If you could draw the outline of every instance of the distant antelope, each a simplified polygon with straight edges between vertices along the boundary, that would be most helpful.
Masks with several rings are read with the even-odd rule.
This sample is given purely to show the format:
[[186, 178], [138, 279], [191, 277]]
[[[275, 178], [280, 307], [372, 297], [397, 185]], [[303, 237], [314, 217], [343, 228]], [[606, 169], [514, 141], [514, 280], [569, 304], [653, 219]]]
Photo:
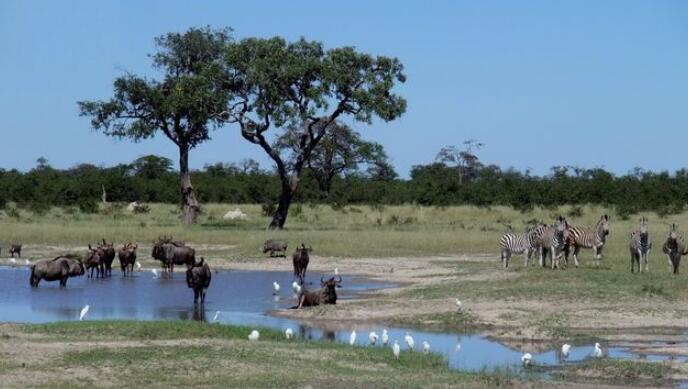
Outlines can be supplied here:
[[568, 233], [569, 225], [565, 218], [561, 216], [559, 216], [553, 225], [545, 226], [537, 240], [537, 246], [540, 252], [540, 267], [546, 267], [546, 260], [548, 253], [551, 257], [552, 267], [559, 266], [559, 260], [562, 256], [565, 250]]
[[649, 272], [648, 256], [652, 246], [652, 244], [649, 238], [648, 225], [648, 219], [643, 216], [640, 220], [640, 225], [639, 230], [631, 233], [629, 246], [631, 257], [631, 272], [634, 273], [634, 268], [637, 264], [638, 272], [642, 273], [642, 264], [644, 261], [645, 267], [645, 271]]
[[609, 219], [607, 214], [603, 214], [600, 218], [594, 228], [580, 227], [570, 227], [568, 237], [566, 253], [566, 260], [567, 264], [569, 251], [573, 247], [573, 257], [576, 268], [579, 266], [577, 257], [581, 248], [592, 248], [596, 266], [599, 267], [599, 262], [602, 255], [602, 250], [606, 241], [606, 238], [609, 233]]
[[542, 224], [539, 224], [523, 233], [508, 233], [503, 235], [500, 240], [501, 254], [501, 258], [504, 268], [508, 268], [509, 262], [511, 258], [512, 254], [524, 254], [524, 267], [528, 267], [531, 256], [537, 250], [537, 240], [540, 235], [546, 226]]
[[682, 255], [688, 254], [688, 248], [687, 248], [682, 234], [676, 230], [676, 225], [672, 224], [669, 234], [662, 248], [662, 250], [667, 257], [673, 269], [673, 274], [679, 274], [679, 266]]

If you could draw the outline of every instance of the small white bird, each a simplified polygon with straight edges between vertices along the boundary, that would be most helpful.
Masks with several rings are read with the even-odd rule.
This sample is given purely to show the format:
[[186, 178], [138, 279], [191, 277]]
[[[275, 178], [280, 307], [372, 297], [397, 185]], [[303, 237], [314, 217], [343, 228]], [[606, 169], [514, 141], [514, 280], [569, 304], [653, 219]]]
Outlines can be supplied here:
[[91, 306], [87, 305], [85, 306], [84, 306], [80, 312], [79, 320], [81, 321], [84, 319], [88, 312]]
[[256, 341], [258, 340], [260, 335], [258, 331], [256, 330], [252, 330], [250, 334], [248, 336], [248, 340], [251, 341]]
[[301, 294], [302, 289], [300, 285], [295, 281], [292, 284], [292, 289], [294, 293], [298, 296]]
[[459, 341], [458, 340], [455, 348], [455, 351], [458, 352], [460, 351], [462, 346], [461, 347], [461, 342]]
[[569, 354], [571, 346], [572, 345], [567, 344], [563, 344], [561, 348], [561, 352], [564, 358], [567, 358]]
[[277, 282], [273, 282], [273, 294], [277, 295], [280, 289], [280, 285]]
[[414, 341], [413, 337], [407, 332], [404, 338], [405, 341], [410, 351], [413, 351], [415, 342]]
[[523, 365], [524, 366], [530, 366], [532, 362], [532, 356], [530, 353], [526, 353], [521, 357], [521, 361]]
[[289, 340], [293, 338], [293, 330], [291, 328], [287, 328], [285, 331], [285, 336], [287, 340]]
[[137, 271], [140, 271], [142, 266], [141, 266], [140, 262], [136, 262], [136, 267]]
[[152, 273], [154, 278], [158, 278], [158, 274], [157, 269], [152, 269]]
[[430, 350], [430, 345], [427, 341], [423, 341], [423, 350], [424, 354], [429, 354]]
[[369, 340], [371, 345], [374, 346], [376, 345], [378, 338], [379, 338], [377, 333], [373, 331], [369, 333]]
[[27, 259], [25, 259], [25, 264], [26, 266], [30, 266], [31, 264], [29, 260]]
[[389, 339], [388, 333], [386, 329], [383, 329], [383, 331], [381, 337], [382, 344], [383, 346], [387, 346]]
[[595, 345], [593, 355], [594, 357], [599, 358], [603, 356], [603, 353], [602, 348], [601, 348], [599, 343], [595, 343]]
[[339, 273], [338, 268], [335, 268], [334, 270], [334, 274], [335, 276], [339, 275]]
[[351, 332], [349, 340], [349, 343], [352, 347], [355, 343], [357, 334], [356, 333], [355, 329]]
[[217, 323], [219, 321], [219, 317], [221, 313], [220, 311], [216, 311], [216, 312], [212, 320], [213, 323]]
[[462, 303], [457, 297], [456, 301], [456, 305], [459, 312], [460, 311], [462, 310]]
[[13, 265], [16, 265], [17, 262], [15, 258], [14, 257], [10, 257], [10, 260]]
[[400, 347], [397, 341], [395, 339], [393, 347], [393, 354], [397, 360], [399, 360], [400, 354]]

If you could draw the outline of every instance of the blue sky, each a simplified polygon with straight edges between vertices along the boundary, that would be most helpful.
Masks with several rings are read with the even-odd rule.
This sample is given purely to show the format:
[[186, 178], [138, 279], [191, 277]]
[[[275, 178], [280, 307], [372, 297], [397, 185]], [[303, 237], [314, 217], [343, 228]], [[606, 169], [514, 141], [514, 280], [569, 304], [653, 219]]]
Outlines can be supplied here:
[[[151, 75], [149, 53], [154, 52], [153, 37], [172, 31], [183, 31], [192, 26], [233, 27], [237, 38], [280, 35], [292, 40], [301, 37], [323, 41], [327, 47], [350, 45], [368, 53], [395, 56], [405, 64], [408, 81], [397, 91], [408, 99], [408, 112], [395, 122], [354, 126], [368, 138], [383, 143], [399, 173], [406, 176], [412, 165], [431, 162], [440, 147], [474, 137], [487, 145], [478, 154], [486, 162], [545, 174], [554, 165], [602, 167], [621, 174], [637, 166], [653, 170], [672, 170], [688, 166], [688, 1], [436, 1], [430, 2], [368, 1], [329, 2], [311, 1], [236, 2], [224, 1], [28, 1], [2, 0], [0, 10], [0, 168], [31, 169], [39, 156], [47, 157], [53, 166], [63, 168], [82, 162], [111, 165], [152, 153], [176, 159], [176, 147], [164, 138], [134, 144], [105, 137], [90, 130], [88, 119], [78, 117], [76, 100], [109, 98], [113, 79], [125, 71]], [[258, 148], [241, 139], [235, 126], [216, 131], [213, 140], [191, 152], [191, 164], [195, 169], [212, 162], [257, 158], [266, 168], [269, 163]]]

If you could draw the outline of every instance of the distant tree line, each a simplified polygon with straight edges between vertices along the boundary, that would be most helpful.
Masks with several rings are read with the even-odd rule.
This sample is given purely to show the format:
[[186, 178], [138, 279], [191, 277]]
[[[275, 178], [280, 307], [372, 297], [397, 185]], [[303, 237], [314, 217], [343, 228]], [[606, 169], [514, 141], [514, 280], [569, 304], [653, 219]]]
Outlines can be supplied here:
[[[294, 199], [297, 203], [322, 203], [338, 207], [348, 204], [395, 204], [414, 203], [423, 205], [442, 206], [466, 204], [480, 206], [507, 205], [526, 211], [535, 206], [553, 207], [561, 205], [597, 204], [613, 208], [622, 215], [645, 211], [671, 214], [681, 212], [688, 201], [688, 170], [679, 170], [674, 173], [645, 171], [641, 169], [619, 176], [601, 169], [586, 169], [565, 166], [553, 167], [549, 175], [539, 176], [510, 169], [506, 170], [494, 165], [484, 165], [475, 157], [468, 163], [452, 163], [441, 158], [431, 164], [414, 166], [408, 179], [399, 179], [389, 164], [383, 164], [384, 170], [363, 165], [334, 176], [329, 186], [323, 188], [317, 169], [305, 171]], [[179, 173], [173, 169], [173, 162], [166, 158], [151, 155], [139, 158], [131, 163], [108, 167], [81, 164], [66, 170], [55, 169], [42, 157], [36, 167], [28, 172], [0, 169], [0, 207], [14, 201], [19, 206], [39, 212], [47, 210], [51, 206], [73, 206], [87, 212], [95, 212], [105, 190], [107, 202], [146, 202], [179, 203]], [[280, 175], [273, 170], [263, 170], [254, 160], [245, 160], [239, 163], [215, 163], [190, 172], [201, 202], [242, 203], [259, 203], [274, 211], [280, 194]]]

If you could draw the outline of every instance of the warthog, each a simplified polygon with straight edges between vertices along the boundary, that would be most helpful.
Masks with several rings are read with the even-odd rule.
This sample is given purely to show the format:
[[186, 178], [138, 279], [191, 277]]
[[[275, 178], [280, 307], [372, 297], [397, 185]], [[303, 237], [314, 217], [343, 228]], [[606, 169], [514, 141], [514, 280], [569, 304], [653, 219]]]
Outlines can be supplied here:
[[310, 247], [306, 248], [302, 242], [301, 247], [297, 248], [293, 255], [293, 263], [294, 279], [298, 279], [300, 284], [303, 285], [305, 279], [306, 273], [307, 268], [309, 263], [309, 253], [313, 249]]
[[98, 244], [97, 249], [100, 250], [100, 255], [103, 262], [105, 272], [104, 276], [111, 276], [112, 264], [115, 258], [115, 254], [116, 254], [113, 242], [108, 244], [104, 238], [102, 240], [102, 244]]
[[82, 276], [85, 272], [84, 265], [76, 256], [59, 256], [51, 260], [44, 260], [31, 265], [30, 283], [31, 287], [38, 287], [40, 281], [43, 279], [47, 281], [55, 281], [59, 280], [62, 287], [66, 286], [67, 281], [69, 277]]
[[93, 274], [94, 268], [96, 271], [96, 278], [99, 277], [103, 278], [105, 271], [103, 257], [102, 259], [103, 251], [93, 247], [89, 244], [88, 246], [88, 250], [84, 258], [84, 264], [87, 271], [90, 270], [89, 278], [93, 278]]
[[281, 254], [277, 256], [280, 256], [286, 258], [286, 253], [288, 245], [286, 241], [274, 240], [266, 240], [263, 247], [263, 253], [269, 253], [270, 257], [274, 257], [276, 253]]
[[195, 265], [195, 250], [192, 248], [187, 246], [182, 242], [172, 240], [172, 238], [160, 237], [157, 242], [154, 242], [151, 256], [155, 259], [161, 261], [163, 272], [174, 272], [174, 265], [186, 265], [188, 269]]
[[187, 286], [194, 290], [194, 304], [197, 304], [200, 296], [201, 304], [204, 304], [206, 293], [211, 281], [212, 276], [210, 268], [205, 262], [202, 256], [199, 263], [195, 264], [187, 270], [186, 275]]
[[304, 291], [301, 295], [299, 299], [298, 309], [311, 306], [317, 306], [323, 304], [336, 304], [337, 297], [336, 288], [340, 288], [342, 280], [339, 275], [337, 281], [334, 276], [325, 282], [321, 276], [321, 290], [312, 292], [310, 291]]
[[22, 245], [20, 244], [11, 244], [9, 248], [9, 253], [10, 257], [14, 257], [14, 256], [16, 253], [18, 258], [22, 257], [21, 256], [21, 253]]
[[138, 246], [129, 242], [122, 247], [118, 252], [118, 256], [123, 274], [124, 277], [127, 277], [127, 273], [132, 277], [134, 267], [137, 257], [136, 251]]

